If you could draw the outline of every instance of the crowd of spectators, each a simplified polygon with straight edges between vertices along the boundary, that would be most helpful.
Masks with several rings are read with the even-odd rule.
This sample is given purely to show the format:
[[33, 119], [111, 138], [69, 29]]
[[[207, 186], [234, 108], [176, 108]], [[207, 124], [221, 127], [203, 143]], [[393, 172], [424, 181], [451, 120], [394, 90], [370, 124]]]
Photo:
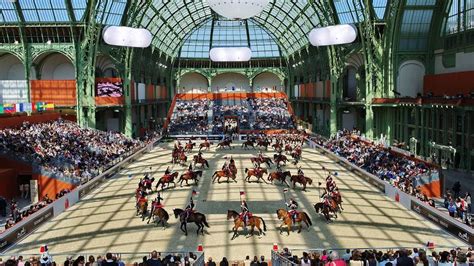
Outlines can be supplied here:
[[173, 113], [168, 126], [168, 132], [171, 134], [206, 134], [209, 128], [208, 121], [208, 113], [210, 106], [209, 100], [194, 100], [190, 101], [182, 100], [177, 100]]
[[[207, 134], [209, 130], [213, 134], [222, 134], [236, 128], [244, 130], [290, 129], [294, 128], [294, 121], [288, 109], [285, 99], [269, 98], [262, 99], [258, 98], [241, 99], [217, 100], [212, 103], [212, 125], [208, 125], [208, 111], [211, 107], [211, 103], [207, 100], [177, 101], [169, 126], [168, 134]], [[238, 117], [238, 127], [226, 126], [226, 117]]]
[[[405, 156], [398, 156], [391, 153], [389, 148], [369, 142], [360, 140], [360, 132], [344, 130], [339, 132], [332, 138], [328, 139], [312, 136], [311, 140], [338, 155], [345, 158], [352, 163], [360, 167], [384, 180], [389, 182], [394, 186], [428, 204], [433, 207], [437, 207], [435, 201], [423, 193], [416, 186], [414, 180], [419, 175], [426, 174], [431, 171], [437, 171], [425, 163], [412, 160]], [[472, 206], [472, 200], [471, 195], [468, 191], [461, 195], [461, 186], [459, 182], [456, 182], [451, 190], [447, 189], [444, 195], [443, 207], [448, 210], [450, 216], [457, 219], [466, 224], [472, 226], [471, 218]]]
[[58, 120], [42, 123], [33, 124], [26, 122], [17, 127], [2, 129], [0, 131], [0, 149], [9, 156], [13, 156], [41, 167], [42, 170], [47, 172], [60, 178], [69, 177], [83, 179], [89, 179], [99, 174], [106, 167], [111, 166], [116, 159], [121, 158], [130, 152], [138, 149], [144, 144], [140, 141], [131, 139], [120, 133], [112, 132], [107, 132], [86, 128], [82, 128], [75, 123], [66, 120], [58, 119]]
[[289, 112], [288, 108], [287, 103], [284, 99], [272, 98], [256, 98], [254, 99], [250, 99], [248, 100], [251, 107], [255, 113], [255, 122], [251, 125], [252, 129], [256, 130], [277, 129], [290, 129], [294, 128], [294, 125], [291, 114]]
[[452, 265], [463, 266], [474, 265], [474, 254], [471, 249], [464, 249], [459, 248], [446, 251], [431, 251], [423, 249], [414, 248], [409, 250], [405, 249], [383, 251], [374, 249], [370, 250], [347, 249], [344, 254], [340, 255], [337, 251], [325, 250], [308, 252], [304, 252], [299, 256], [290, 252], [286, 247], [279, 255], [298, 265], [305, 266], [343, 266], [347, 265], [366, 266], [413, 266], [417, 265], [424, 266], [454, 266]]
[[377, 145], [371, 142], [362, 141], [356, 133], [346, 130], [338, 132], [334, 137], [323, 143], [324, 147], [328, 149], [337, 155], [345, 158], [350, 162], [388, 182], [409, 194], [417, 197], [421, 200], [434, 204], [427, 196], [422, 194], [415, 186], [415, 178], [420, 175], [427, 174], [431, 171], [435, 171], [435, 169], [431, 169], [429, 165], [425, 163], [412, 160], [404, 156], [397, 156], [392, 153], [382, 145]]

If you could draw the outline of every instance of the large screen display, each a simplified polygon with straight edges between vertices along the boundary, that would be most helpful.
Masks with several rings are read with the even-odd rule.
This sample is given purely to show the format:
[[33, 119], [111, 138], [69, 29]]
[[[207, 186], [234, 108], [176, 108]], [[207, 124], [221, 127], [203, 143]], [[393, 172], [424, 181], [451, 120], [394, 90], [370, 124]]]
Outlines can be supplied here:
[[96, 96], [99, 97], [119, 97], [123, 96], [123, 83], [120, 81], [116, 82], [98, 82], [96, 86]]

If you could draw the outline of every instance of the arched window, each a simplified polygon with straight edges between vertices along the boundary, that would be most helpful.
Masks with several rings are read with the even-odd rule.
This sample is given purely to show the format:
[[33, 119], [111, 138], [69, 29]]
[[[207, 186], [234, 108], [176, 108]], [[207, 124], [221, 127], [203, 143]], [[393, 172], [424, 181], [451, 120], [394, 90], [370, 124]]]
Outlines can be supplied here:
[[474, 0], [452, 0], [449, 6], [448, 4], [449, 12], [448, 17], [446, 21], [445, 31], [446, 35], [453, 34], [474, 28]]

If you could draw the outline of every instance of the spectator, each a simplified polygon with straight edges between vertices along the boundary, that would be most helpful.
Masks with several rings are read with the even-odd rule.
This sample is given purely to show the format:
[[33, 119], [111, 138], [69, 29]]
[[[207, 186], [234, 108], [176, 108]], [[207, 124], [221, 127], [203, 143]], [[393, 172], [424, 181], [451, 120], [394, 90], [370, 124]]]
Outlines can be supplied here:
[[344, 254], [343, 254], [342, 258], [345, 262], [349, 262], [351, 258], [352, 255], [350, 249], [346, 249], [346, 253]]
[[307, 252], [303, 252], [303, 256], [301, 260], [301, 266], [310, 266], [311, 264], [311, 262], [309, 256]]
[[250, 266], [251, 260], [250, 262], [250, 257], [247, 255], [244, 261], [245, 266]]
[[151, 253], [151, 255], [150, 259], [147, 260], [146, 263], [147, 266], [161, 266], [162, 264], [160, 257], [160, 254], [155, 250], [154, 249]]
[[207, 261], [206, 266], [216, 266], [216, 264], [212, 259], [212, 257], [209, 257], [208, 259], [208, 263]]
[[106, 253], [106, 257], [105, 255], [106, 260], [101, 262], [101, 266], [118, 266], [118, 263], [117, 262], [113, 260], [113, 257], [111, 253]]
[[228, 261], [226, 257], [223, 257], [222, 261], [219, 263], [219, 266], [229, 266], [229, 265]]
[[253, 257], [255, 258], [251, 261], [250, 265], [253, 266], [258, 266], [259, 264], [258, 257], [256, 256]]
[[268, 266], [268, 264], [265, 260], [265, 257], [262, 255], [260, 258], [260, 266]]
[[414, 266], [414, 262], [413, 261], [408, 255], [406, 250], [403, 249], [399, 251], [400, 256], [398, 258], [396, 263], [400, 266]]

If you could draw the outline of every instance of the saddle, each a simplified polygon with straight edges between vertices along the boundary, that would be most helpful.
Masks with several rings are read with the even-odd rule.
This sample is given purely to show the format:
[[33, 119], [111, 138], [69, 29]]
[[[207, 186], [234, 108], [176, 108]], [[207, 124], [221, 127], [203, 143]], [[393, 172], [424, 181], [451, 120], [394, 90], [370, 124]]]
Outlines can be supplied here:
[[163, 176], [163, 181], [166, 182], [170, 182], [172, 178], [171, 174], [168, 174]]

